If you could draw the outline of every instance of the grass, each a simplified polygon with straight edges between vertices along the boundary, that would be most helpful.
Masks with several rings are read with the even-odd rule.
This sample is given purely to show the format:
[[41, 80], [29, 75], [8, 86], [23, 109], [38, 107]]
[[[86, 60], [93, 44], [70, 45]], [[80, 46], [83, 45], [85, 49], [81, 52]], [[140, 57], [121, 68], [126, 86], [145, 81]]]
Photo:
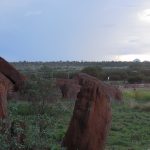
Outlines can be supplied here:
[[111, 131], [108, 140], [107, 145], [108, 149], [113, 150], [125, 150], [129, 149], [136, 150], [147, 150], [149, 147], [150, 149], [150, 133], [149, 129], [150, 117], [149, 119], [150, 114], [149, 112], [145, 112], [134, 109], [129, 108], [128, 105], [125, 104], [124, 106], [119, 106], [113, 105], [113, 115]]
[[135, 89], [137, 90], [131, 89], [126, 89], [128, 90], [124, 90], [123, 95], [124, 99], [128, 100], [132, 100], [130, 99], [134, 100], [132, 99], [136, 100], [144, 102], [144, 101], [147, 102], [145, 101], [150, 101], [150, 89]]
[[123, 92], [123, 96], [126, 101], [128, 104], [130, 108], [137, 109], [143, 111], [150, 111], [150, 89], [136, 89], [138, 90], [128, 89], [130, 90], [126, 90]]
[[61, 149], [61, 142], [67, 129], [68, 125], [72, 112], [74, 103], [73, 102], [63, 101], [58, 101], [53, 104], [46, 105], [44, 109], [44, 113], [43, 114], [39, 114], [39, 107], [27, 102], [19, 102], [15, 103], [13, 102], [9, 104], [11, 120], [17, 122], [21, 120], [23, 122], [27, 125], [27, 128], [25, 132], [26, 138], [24, 149], [27, 150], [29, 149], [42, 150], [48, 149], [53, 150], [57, 150]]
[[149, 111], [150, 113], [150, 102], [147, 102], [142, 104], [137, 102], [133, 100], [128, 103], [130, 108], [137, 109], [143, 111]]
[[[13, 145], [14, 150], [61, 150], [61, 142], [64, 136], [69, 124], [70, 118], [71, 118], [74, 105], [74, 101], [62, 100], [46, 105], [43, 109], [42, 114], [40, 113], [41, 107], [40, 105], [26, 102], [9, 102], [9, 114], [11, 121], [15, 122], [15, 126], [18, 132], [23, 132], [25, 135], [25, 144], [19, 144], [14, 137], [7, 139], [8, 131], [4, 133], [0, 133], [0, 150], [8, 150], [9, 147]], [[139, 95], [140, 95], [141, 99], [135, 99], [134, 91], [125, 91], [125, 92], [123, 97], [130, 100], [125, 100], [124, 104], [121, 105], [117, 104], [112, 104], [112, 110], [113, 114], [111, 130], [109, 134], [106, 146], [106, 150], [146, 150], [150, 149], [150, 132], [149, 128], [150, 122], [150, 112], [142, 108], [148, 107], [147, 103], [149, 103], [148, 99], [149, 95], [148, 91], [144, 91], [146, 96], [141, 97], [143, 94], [141, 90]], [[23, 130], [17, 126], [18, 122], [24, 122], [27, 127]]]

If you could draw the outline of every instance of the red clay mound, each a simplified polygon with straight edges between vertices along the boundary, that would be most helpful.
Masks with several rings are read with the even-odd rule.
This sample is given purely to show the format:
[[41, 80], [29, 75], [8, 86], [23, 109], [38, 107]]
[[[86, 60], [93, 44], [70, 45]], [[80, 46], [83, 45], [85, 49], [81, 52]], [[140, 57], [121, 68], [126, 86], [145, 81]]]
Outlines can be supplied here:
[[18, 72], [14, 67], [10, 65], [7, 61], [0, 57], [0, 118], [5, 118], [7, 115], [7, 98], [8, 94], [12, 92], [15, 89], [16, 90], [20, 89], [23, 84], [24, 80], [25, 82], [25, 77]]
[[81, 89], [79, 93], [78, 94], [74, 109], [73, 115], [68, 129], [66, 134], [63, 140], [62, 146], [67, 148], [67, 150], [103, 150], [104, 148], [107, 135], [109, 127], [110, 127], [111, 119], [111, 110], [110, 103], [108, 95], [109, 91], [106, 90], [106, 86], [102, 82], [100, 85], [100, 81], [95, 78], [83, 73], [77, 76], [76, 79], [81, 87]]
[[77, 98], [77, 94], [80, 90], [80, 86], [76, 80], [70, 79], [57, 79], [56, 84], [60, 89], [62, 94], [62, 98], [76, 99]]
[[1, 57], [0, 58], [0, 72], [4, 75], [15, 85], [15, 89], [19, 89], [22, 85], [26, 78], [21, 74], [11, 65], [4, 59]]
[[7, 115], [7, 95], [10, 94], [11, 94], [11, 92], [13, 89], [13, 83], [1, 73], [0, 74], [0, 118], [5, 118]]

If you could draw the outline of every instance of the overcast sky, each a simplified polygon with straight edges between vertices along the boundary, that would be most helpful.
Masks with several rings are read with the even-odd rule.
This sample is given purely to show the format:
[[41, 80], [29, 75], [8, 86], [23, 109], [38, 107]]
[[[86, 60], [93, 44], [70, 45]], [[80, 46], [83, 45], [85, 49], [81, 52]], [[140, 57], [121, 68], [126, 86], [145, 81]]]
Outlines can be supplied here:
[[3, 57], [9, 61], [21, 61], [25, 60], [30, 61], [46, 61], [69, 60], [84, 60], [91, 61], [114, 60], [131, 60], [138, 58], [141, 60], [150, 60], [150, 0], [0, 0], [0, 56]]

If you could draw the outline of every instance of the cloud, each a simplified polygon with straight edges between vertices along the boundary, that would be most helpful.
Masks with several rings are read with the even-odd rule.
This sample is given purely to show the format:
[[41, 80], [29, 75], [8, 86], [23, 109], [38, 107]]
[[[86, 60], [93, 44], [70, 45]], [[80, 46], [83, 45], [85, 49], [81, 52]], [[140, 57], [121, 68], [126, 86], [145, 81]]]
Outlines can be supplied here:
[[150, 23], [150, 9], [146, 9], [138, 13], [138, 16], [140, 20], [145, 22]]
[[29, 11], [25, 13], [26, 18], [27, 17], [32, 16], [37, 16], [42, 14], [43, 12], [40, 10], [36, 10], [38, 11]]
[[146, 54], [124, 54], [126, 55], [122, 55], [118, 56], [117, 60], [122, 61], [126, 61], [124, 60], [129, 61], [133, 61], [135, 59], [140, 59], [142, 61], [149, 61], [150, 59], [150, 55]]

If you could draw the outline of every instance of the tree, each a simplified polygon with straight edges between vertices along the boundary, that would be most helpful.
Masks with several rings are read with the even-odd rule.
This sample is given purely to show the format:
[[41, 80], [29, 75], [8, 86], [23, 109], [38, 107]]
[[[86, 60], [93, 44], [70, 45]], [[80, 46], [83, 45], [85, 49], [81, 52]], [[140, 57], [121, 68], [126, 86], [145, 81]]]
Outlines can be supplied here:
[[89, 67], [86, 67], [81, 70], [81, 72], [86, 73], [92, 76], [96, 77], [100, 79], [104, 79], [104, 73], [101, 67], [97, 66], [93, 66]]

